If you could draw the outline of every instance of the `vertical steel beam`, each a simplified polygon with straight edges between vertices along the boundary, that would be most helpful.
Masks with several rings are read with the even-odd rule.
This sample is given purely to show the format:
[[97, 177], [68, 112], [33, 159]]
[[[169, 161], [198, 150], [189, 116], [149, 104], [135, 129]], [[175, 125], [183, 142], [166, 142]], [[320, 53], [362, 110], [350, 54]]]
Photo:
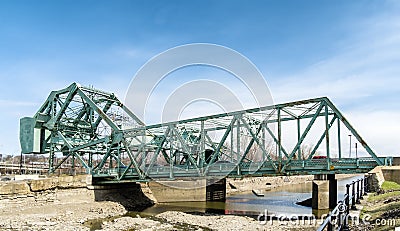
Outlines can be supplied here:
[[236, 143], [237, 157], [237, 161], [241, 160], [240, 159], [240, 139], [241, 141], [240, 136], [240, 120], [235, 118], [235, 119], [237, 122], [236, 137]]
[[170, 169], [170, 174], [169, 178], [172, 179], [174, 179], [174, 157], [173, 159], [174, 155], [174, 150], [172, 149], [174, 149], [173, 145], [174, 141], [174, 137], [172, 131], [170, 132], [169, 145], [169, 151], [170, 167], [169, 165]]
[[[54, 148], [54, 143], [52, 142], [50, 142], [49, 160], [49, 173], [54, 173], [54, 159], [55, 155], [54, 150], [55, 146]], [[51, 137], [50, 140], [52, 140], [53, 134], [53, 132], [51, 132], [50, 137]]]
[[343, 159], [342, 158], [341, 142], [341, 133], [340, 124], [340, 120], [337, 120], [337, 124], [338, 132], [337, 130], [338, 136], [338, 150], [339, 160]]
[[111, 154], [109, 157], [109, 169], [112, 169], [113, 167], [113, 159]]
[[203, 167], [206, 162], [205, 161], [205, 138], [206, 140], [205, 133], [205, 124], [204, 120], [201, 121], [200, 136], [200, 150], [198, 158], [198, 165], [201, 167]]
[[234, 133], [232, 129], [232, 132], [230, 134], [230, 155], [231, 159], [230, 157], [232, 163], [235, 161], [233, 161], [234, 159], [234, 155], [233, 157], [234, 153], [234, 150], [233, 152], [234, 146]]
[[[301, 137], [301, 129], [300, 118], [297, 118], [297, 142], [299, 142]], [[301, 146], [298, 150], [298, 158], [296, 159], [303, 159], [301, 153]]]
[[91, 174], [93, 165], [93, 155], [94, 154], [90, 153], [88, 155], [88, 166], [89, 170], [88, 168], [90, 174]]
[[282, 167], [282, 130], [281, 132], [282, 128], [281, 113], [281, 109], [279, 106], [277, 110], [278, 122], [278, 155], [279, 171], [281, 171]]
[[327, 165], [327, 170], [331, 169], [330, 168], [331, 163], [330, 156], [330, 141], [329, 132], [330, 126], [329, 121], [328, 106], [325, 104], [324, 103], [325, 107], [325, 133], [326, 147]]
[[241, 175], [240, 162], [240, 121], [241, 120], [237, 119], [237, 123], [236, 136], [236, 148], [237, 152], [236, 154], [237, 156], [236, 155], [237, 167], [237, 175]]
[[139, 166], [143, 168], [144, 165], [145, 167], [146, 157], [147, 155], [146, 150], [146, 132], [144, 129], [143, 132], [141, 135], [142, 141], [141, 140], [142, 144], [142, 152], [141, 159], [139, 163]]
[[[262, 147], [265, 151], [266, 139], [265, 128], [265, 124], [263, 123], [261, 123], [262, 135], [261, 134], [262, 138], [261, 136], [262, 142]], [[262, 161], [263, 163], [266, 159], [266, 154], [268, 153], [262, 152]]]

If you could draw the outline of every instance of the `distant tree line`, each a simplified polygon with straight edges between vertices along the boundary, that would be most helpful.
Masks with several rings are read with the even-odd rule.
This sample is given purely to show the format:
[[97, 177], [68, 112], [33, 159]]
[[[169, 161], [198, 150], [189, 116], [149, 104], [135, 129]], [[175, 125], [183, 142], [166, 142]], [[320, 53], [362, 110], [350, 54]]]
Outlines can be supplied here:
[[4, 154], [0, 154], [0, 162], [10, 163], [19, 163], [21, 162], [26, 164], [30, 164], [36, 162], [43, 162], [45, 159], [45, 157], [41, 155], [35, 154], [29, 154], [23, 155], [21, 158], [21, 155], [14, 155]]

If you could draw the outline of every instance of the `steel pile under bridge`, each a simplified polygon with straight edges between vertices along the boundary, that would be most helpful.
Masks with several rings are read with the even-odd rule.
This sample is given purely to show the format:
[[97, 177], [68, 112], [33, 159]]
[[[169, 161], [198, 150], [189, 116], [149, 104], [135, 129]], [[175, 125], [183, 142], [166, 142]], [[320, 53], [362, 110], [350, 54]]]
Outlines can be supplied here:
[[[49, 172], [51, 173], [62, 167], [73, 170], [82, 168], [96, 178], [111, 182], [128, 181], [144, 181], [152, 179], [172, 179], [188, 177], [239, 176], [318, 174], [364, 173], [379, 165], [391, 165], [392, 157], [378, 157], [330, 100], [324, 97], [196, 118], [147, 126], [126, 107], [114, 94], [86, 87], [74, 83], [67, 88], [52, 92], [33, 118], [25, 117], [20, 120], [20, 138], [22, 153], [34, 153], [49, 154]], [[352, 135], [363, 147], [368, 157], [356, 158], [345, 158], [342, 149], [342, 136]], [[290, 140], [287, 136], [292, 136], [293, 144], [289, 146], [285, 141]], [[285, 132], [288, 123], [290, 132]]]

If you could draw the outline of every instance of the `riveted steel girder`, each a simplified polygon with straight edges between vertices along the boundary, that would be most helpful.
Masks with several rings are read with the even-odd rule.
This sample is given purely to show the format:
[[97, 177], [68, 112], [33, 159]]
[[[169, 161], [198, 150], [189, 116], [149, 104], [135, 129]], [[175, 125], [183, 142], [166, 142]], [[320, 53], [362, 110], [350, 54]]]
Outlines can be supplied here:
[[[146, 125], [127, 108], [114, 94], [86, 87], [74, 83], [68, 87], [51, 93], [34, 117], [34, 129], [40, 130], [40, 136], [31, 138], [41, 142], [40, 153], [49, 153], [49, 171], [53, 172], [59, 168], [82, 169], [96, 177], [108, 181], [122, 181], [127, 180], [140, 181], [163, 178], [253, 175], [289, 175], [298, 174], [366, 172], [377, 165], [391, 164], [391, 158], [379, 158], [349, 122], [329, 99], [325, 97], [267, 106], [153, 125]], [[356, 159], [344, 158], [341, 145], [344, 128], [353, 136], [365, 149], [366, 156]], [[337, 129], [336, 149], [332, 147], [333, 136], [329, 136], [335, 125]], [[294, 134], [291, 145], [287, 142], [289, 134]], [[310, 145], [308, 153], [304, 150], [305, 145]], [[320, 128], [319, 135], [312, 131]]]

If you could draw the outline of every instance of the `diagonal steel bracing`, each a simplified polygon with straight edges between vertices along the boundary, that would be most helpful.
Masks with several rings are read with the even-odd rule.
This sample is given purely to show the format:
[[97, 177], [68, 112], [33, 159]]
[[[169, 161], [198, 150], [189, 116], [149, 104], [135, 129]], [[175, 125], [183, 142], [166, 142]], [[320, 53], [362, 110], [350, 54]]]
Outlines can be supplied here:
[[[21, 145], [24, 153], [49, 153], [49, 171], [53, 172], [59, 169], [66, 169], [71, 171], [82, 170], [106, 181], [117, 181], [127, 180], [140, 181], [163, 178], [198, 177], [249, 175], [276, 175], [365, 172], [377, 165], [390, 164], [392, 159], [378, 157], [349, 122], [327, 97], [317, 98], [195, 118], [160, 124], [146, 125], [137, 117], [113, 94], [91, 88], [83, 87], [75, 83], [64, 89], [52, 92], [34, 117], [21, 119]], [[358, 159], [344, 158], [343, 143], [342, 137], [351, 134], [365, 148], [364, 157]], [[38, 132], [29, 133], [24, 130], [28, 123]], [[41, 147], [29, 146], [29, 141], [39, 143]]]

